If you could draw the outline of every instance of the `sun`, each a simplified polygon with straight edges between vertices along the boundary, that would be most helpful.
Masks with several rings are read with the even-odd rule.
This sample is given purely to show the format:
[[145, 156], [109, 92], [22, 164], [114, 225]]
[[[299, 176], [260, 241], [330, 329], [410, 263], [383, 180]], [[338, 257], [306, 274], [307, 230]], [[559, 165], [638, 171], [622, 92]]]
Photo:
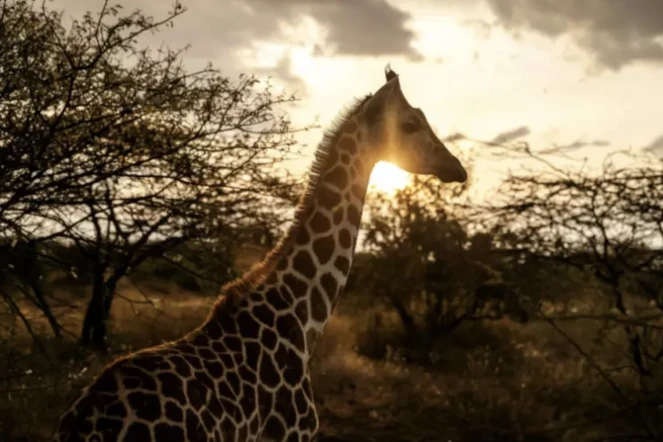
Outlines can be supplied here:
[[374, 168], [369, 181], [369, 187], [375, 188], [376, 190], [388, 193], [392, 193], [405, 187], [410, 182], [410, 178], [409, 174], [396, 166], [392, 164], [384, 162], [378, 162]]

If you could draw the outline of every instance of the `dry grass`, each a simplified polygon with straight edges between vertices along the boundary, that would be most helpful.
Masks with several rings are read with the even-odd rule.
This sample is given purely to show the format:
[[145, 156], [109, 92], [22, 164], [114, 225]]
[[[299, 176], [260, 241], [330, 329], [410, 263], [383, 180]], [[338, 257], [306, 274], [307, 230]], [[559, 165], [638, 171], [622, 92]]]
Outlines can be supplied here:
[[[313, 382], [321, 420], [322, 441], [497, 441], [542, 442], [563, 440], [576, 441], [590, 440], [605, 428], [605, 424], [576, 428], [578, 412], [594, 408], [608, 397], [602, 383], [577, 354], [572, 354], [565, 343], [540, 324], [521, 326], [507, 321], [467, 324], [439, 341], [434, 349], [433, 364], [425, 367], [404, 363], [393, 337], [400, 333], [395, 317], [383, 312], [380, 327], [374, 324], [375, 311], [364, 309], [355, 315], [347, 306], [330, 321], [312, 362]], [[0, 395], [0, 441], [47, 441], [51, 435], [59, 413], [80, 389], [94, 377], [108, 361], [97, 356], [80, 353], [71, 339], [44, 341], [50, 352], [50, 360], [35, 351], [24, 329], [15, 321], [11, 340], [0, 338]], [[213, 299], [186, 292], [166, 284], [154, 284], [137, 287], [124, 280], [112, 311], [110, 334], [115, 355], [179, 337], [196, 327], [207, 314]], [[66, 328], [74, 332], [81, 328], [81, 298], [61, 293], [60, 297], [77, 308], [59, 307], [58, 314]], [[48, 336], [46, 324], [35, 311], [32, 318], [38, 332]], [[381, 359], [369, 358], [365, 354], [385, 354]], [[11, 329], [5, 316], [4, 329]], [[623, 425], [619, 419], [613, 419], [614, 425]]]

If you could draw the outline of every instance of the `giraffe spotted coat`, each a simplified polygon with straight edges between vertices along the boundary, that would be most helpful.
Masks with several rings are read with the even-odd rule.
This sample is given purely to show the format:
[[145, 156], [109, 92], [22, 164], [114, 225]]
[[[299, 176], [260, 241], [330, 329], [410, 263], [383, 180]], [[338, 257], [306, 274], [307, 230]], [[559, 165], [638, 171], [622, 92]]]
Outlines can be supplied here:
[[380, 160], [391, 161], [413, 173], [432, 174], [446, 182], [466, 180], [466, 174], [461, 164], [432, 132], [422, 112], [408, 105], [401, 91], [398, 78], [393, 71], [387, 71], [387, 82], [375, 95], [366, 97], [350, 109], [325, 136], [317, 151], [307, 187], [298, 206], [294, 222], [278, 246], [258, 265], [237, 281], [223, 288], [219, 300], [202, 326], [179, 340], [129, 355], [114, 362], [83, 392], [62, 415], [53, 442], [166, 442], [213, 442], [278, 441], [305, 442], [316, 440], [319, 424], [314, 404], [308, 365], [316, 340], [323, 331], [347, 279], [353, 257], [366, 191], [373, 166]]

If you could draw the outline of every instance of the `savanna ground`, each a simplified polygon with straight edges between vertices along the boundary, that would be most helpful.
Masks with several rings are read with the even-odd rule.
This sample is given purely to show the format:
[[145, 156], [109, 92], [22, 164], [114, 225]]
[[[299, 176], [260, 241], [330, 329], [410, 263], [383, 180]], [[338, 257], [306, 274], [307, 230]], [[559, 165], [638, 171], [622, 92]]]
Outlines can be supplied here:
[[[397, 315], [379, 305], [379, 293], [367, 295], [356, 289], [345, 294], [317, 349], [313, 367], [315, 394], [321, 421], [322, 441], [516, 441], [601, 440], [601, 434], [622, 432], [630, 418], [614, 410], [610, 387], [563, 335], [546, 322], [533, 321], [525, 325], [507, 319], [467, 322], [439, 339], [421, 355], [415, 340], [404, 341]], [[198, 325], [208, 312], [215, 297], [183, 289], [175, 283], [150, 277], [134, 282], [122, 280], [113, 307], [109, 334], [113, 349], [108, 357], [80, 350], [73, 339], [40, 339], [49, 356], [44, 356], [14, 315], [3, 317], [0, 365], [0, 440], [8, 442], [49, 440], [61, 409], [113, 358], [130, 351], [180, 337]], [[54, 310], [65, 330], [80, 331], [85, 297], [75, 290], [62, 287], [53, 296], [61, 301]], [[564, 333], [581, 343], [590, 334], [591, 324], [584, 323], [565, 328]], [[42, 337], [49, 336], [47, 324], [35, 310], [30, 320], [32, 332]]]

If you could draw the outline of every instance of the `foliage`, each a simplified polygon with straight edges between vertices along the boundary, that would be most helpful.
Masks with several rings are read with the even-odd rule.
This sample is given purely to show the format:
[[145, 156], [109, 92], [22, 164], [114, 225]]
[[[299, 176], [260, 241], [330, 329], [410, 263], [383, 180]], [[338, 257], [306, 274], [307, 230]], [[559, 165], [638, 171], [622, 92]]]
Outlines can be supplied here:
[[504, 312], [504, 304], [511, 289], [504, 283], [497, 267], [499, 260], [493, 250], [490, 235], [478, 232], [470, 235], [463, 221], [460, 207], [453, 208], [453, 200], [464, 191], [461, 187], [449, 189], [437, 181], [415, 179], [412, 186], [399, 191], [394, 196], [379, 194], [369, 204], [370, 221], [366, 229], [365, 245], [372, 254], [363, 265], [355, 270], [358, 285], [384, 296], [390, 307], [397, 311], [408, 339], [418, 339], [429, 342], [459, 326], [463, 321], [500, 317]]
[[[178, 4], [163, 20], [155, 20], [138, 11], [125, 15], [119, 6], [104, 5], [97, 14], [89, 13], [65, 27], [61, 14], [28, 1], [3, 1], [0, 28], [0, 233], [10, 243], [27, 239], [55, 239], [76, 245], [88, 263], [93, 290], [80, 342], [100, 348], [105, 347], [105, 323], [118, 281], [149, 257], [160, 256], [184, 242], [198, 241], [210, 248], [231, 230], [256, 224], [273, 226], [280, 221], [279, 206], [289, 207], [293, 181], [274, 167], [295, 151], [290, 122], [277, 108], [294, 101], [293, 97], [274, 93], [254, 77], [241, 76], [234, 82], [209, 66], [193, 73], [182, 68], [181, 51], [164, 48], [155, 51], [139, 46], [140, 36], [171, 24], [185, 10]], [[266, 210], [265, 199], [271, 200], [270, 210]]]

